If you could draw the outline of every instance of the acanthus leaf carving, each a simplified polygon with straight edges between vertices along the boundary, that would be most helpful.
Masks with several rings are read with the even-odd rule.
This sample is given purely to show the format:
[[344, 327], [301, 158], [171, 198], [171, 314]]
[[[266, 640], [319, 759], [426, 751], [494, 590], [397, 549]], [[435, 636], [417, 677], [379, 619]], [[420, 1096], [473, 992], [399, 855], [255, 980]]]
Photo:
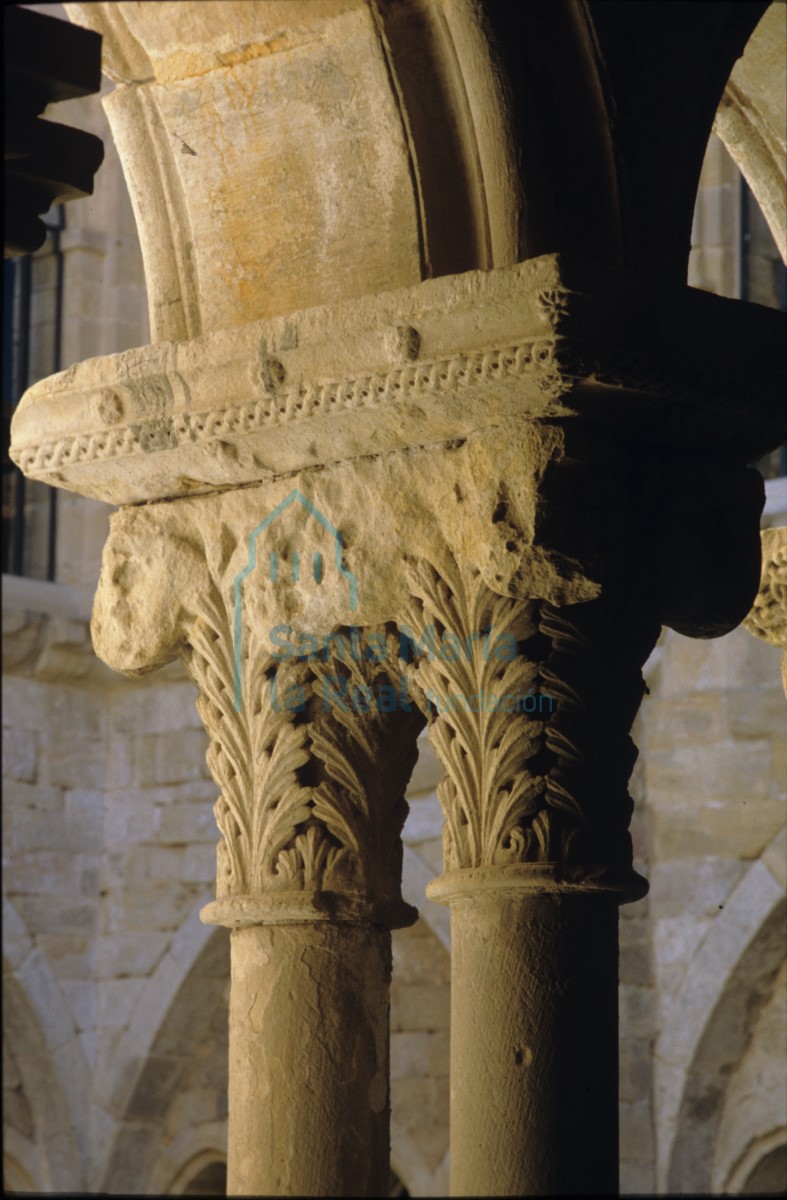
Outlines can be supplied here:
[[760, 586], [752, 608], [742, 624], [753, 635], [784, 650], [781, 667], [783, 688], [787, 697], [787, 527], [778, 527], [761, 530], [762, 564]]
[[[447, 867], [511, 862], [520, 856], [523, 842], [535, 835], [526, 825], [537, 814], [541, 782], [526, 766], [537, 752], [543, 724], [537, 720], [514, 721], [497, 703], [489, 712], [488, 697], [526, 695], [537, 683], [537, 666], [521, 654], [502, 662], [489, 643], [504, 634], [518, 642], [535, 632], [532, 604], [517, 605], [489, 590], [478, 572], [469, 571], [464, 579], [455, 561], [440, 572], [423, 561], [414, 567], [410, 579], [413, 601], [407, 618], [421, 640], [428, 626], [458, 637], [462, 647], [457, 655], [425, 654], [403, 665], [430, 723], [430, 737], [447, 775], [438, 790], [445, 818], [444, 853]], [[473, 697], [480, 712], [473, 711]]]
[[[313, 675], [314, 715], [310, 729], [310, 745], [319, 777], [314, 789], [315, 814], [346, 850], [366, 889], [374, 889], [383, 897], [395, 900], [400, 886], [402, 853], [400, 834], [408, 810], [404, 795], [417, 755], [416, 738], [424, 722], [418, 708], [398, 705], [396, 635], [392, 629], [371, 630], [378, 641], [384, 640], [388, 651], [383, 659], [367, 650], [340, 661], [317, 659], [309, 666]], [[344, 680], [343, 694], [353, 701], [326, 705], [325, 681], [329, 673], [333, 681]], [[397, 695], [394, 711], [386, 712], [379, 702], [381, 687]]]
[[251, 893], [267, 886], [281, 886], [288, 876], [278, 870], [279, 857], [299, 827], [310, 818], [309, 793], [301, 785], [296, 772], [308, 761], [306, 730], [295, 724], [290, 713], [266, 699], [275, 665], [251, 631], [245, 648], [244, 707], [240, 713], [234, 710], [232, 644], [228, 615], [217, 592], [205, 597], [201, 614], [193, 623], [188, 646], [184, 651], [186, 664], [199, 687], [198, 710], [211, 739], [207, 762], [221, 792], [214, 809], [222, 840], [218, 853], [217, 895]]
[[[242, 705], [235, 709], [232, 644], [228, 606], [216, 585], [193, 620], [183, 657], [199, 688], [198, 710], [211, 738], [207, 761], [221, 792], [214, 809], [222, 839], [217, 850], [217, 898], [299, 891], [332, 892], [357, 895], [392, 906], [401, 905], [401, 830], [407, 811], [403, 793], [416, 758], [416, 737], [424, 721], [419, 712], [358, 711], [351, 705], [325, 703], [324, 680], [341, 671], [360, 689], [391, 678], [393, 650], [386, 661], [338, 663], [313, 656], [280, 661], [271, 655], [252, 623], [243, 640]], [[289, 707], [285, 698], [294, 694], [303, 700]]]
[[[658, 636], [659, 624], [647, 611], [633, 620], [604, 599], [559, 609], [541, 599], [524, 603], [492, 592], [477, 571], [462, 571], [454, 559], [439, 572], [430, 563], [418, 563], [411, 575], [413, 601], [408, 616], [422, 651], [406, 667], [430, 726], [430, 738], [447, 775], [437, 790], [445, 814], [444, 855], [446, 870], [532, 863], [553, 865], [591, 879], [617, 872], [622, 879], [631, 869], [631, 842], [627, 831], [632, 809], [627, 784], [637, 753], [628, 733], [644, 690], [640, 669]], [[456, 662], [424, 651], [423, 630], [430, 625], [457, 633], [467, 650]], [[516, 653], [502, 663], [477, 634], [485, 629], [515, 637]], [[478, 696], [477, 704], [441, 702], [441, 696]], [[525, 694], [525, 704], [502, 706], [499, 697]]]

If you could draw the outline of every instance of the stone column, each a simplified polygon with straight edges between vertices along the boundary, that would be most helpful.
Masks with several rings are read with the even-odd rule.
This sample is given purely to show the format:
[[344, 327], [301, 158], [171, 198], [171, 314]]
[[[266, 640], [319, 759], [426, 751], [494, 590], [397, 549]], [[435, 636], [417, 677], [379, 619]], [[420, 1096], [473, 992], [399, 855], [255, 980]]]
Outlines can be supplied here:
[[344, 677], [362, 692], [387, 679], [385, 664], [361, 660], [279, 663], [265, 653], [251, 630], [243, 665], [242, 707], [235, 712], [229, 676], [217, 687], [216, 667], [221, 655], [215, 628], [198, 624], [183, 655], [200, 688], [199, 709], [213, 740], [208, 760], [222, 792], [215, 809], [223, 840], [219, 848], [217, 900], [202, 911], [203, 921], [229, 926], [231, 933], [228, 1193], [242, 1195], [376, 1196], [386, 1193], [389, 1167], [389, 991], [391, 972], [391, 928], [413, 923], [418, 913], [401, 901], [401, 827], [407, 810], [403, 795], [415, 759], [419, 714], [366, 712], [336, 701], [335, 679]]
[[[516, 601], [493, 593], [477, 573], [420, 565], [411, 578], [413, 602], [407, 623], [413, 654], [405, 667], [430, 723], [430, 737], [447, 773], [438, 791], [445, 814], [444, 873], [429, 889], [430, 898], [452, 905], [451, 1114], [451, 1186], [453, 1195], [615, 1194], [618, 1162], [617, 903], [643, 895], [647, 884], [632, 870], [627, 780], [637, 754], [627, 733], [644, 689], [639, 669], [656, 640], [660, 626], [647, 606], [628, 618], [605, 599], [560, 609], [548, 603]], [[429, 630], [451, 630], [430, 647]]]
[[618, 1183], [617, 897], [539, 881], [502, 872], [473, 873], [449, 883], [437, 880], [429, 894], [452, 905], [451, 1093], [451, 1195], [615, 1195]]
[[[316, 921], [308, 911], [285, 925], [285, 916], [259, 911], [254, 923], [233, 931], [230, 1005], [228, 1195], [377, 1196], [386, 1194], [389, 1157], [389, 1102], [388, 1025], [391, 955], [389, 931], [368, 921]], [[220, 915], [208, 912], [204, 919], [220, 921]]]
[[[319, 637], [308, 620], [296, 636], [288, 609], [299, 596], [289, 579], [280, 591], [266, 572], [271, 565], [254, 538], [261, 511], [281, 516], [275, 543], [282, 571], [298, 559], [296, 546], [321, 532], [303, 528], [313, 513], [292, 494], [282, 517], [275, 502], [256, 493], [127, 511], [115, 517], [93, 621], [93, 637], [104, 652], [133, 673], [177, 651], [198, 687], [197, 708], [211, 739], [207, 761], [220, 792], [214, 810], [222, 840], [218, 845], [216, 899], [202, 911], [202, 920], [231, 929], [228, 1192], [234, 1195], [379, 1196], [387, 1192], [389, 1164], [389, 996], [392, 929], [413, 923], [418, 911], [401, 901], [401, 830], [407, 810], [404, 793], [417, 753], [416, 740], [424, 721], [417, 707], [377, 703], [378, 696], [396, 695], [396, 637], [385, 629], [337, 628]], [[336, 594], [346, 583], [343, 575], [328, 579], [329, 564], [316, 596], [341, 612]], [[248, 573], [249, 546], [265, 570]]]

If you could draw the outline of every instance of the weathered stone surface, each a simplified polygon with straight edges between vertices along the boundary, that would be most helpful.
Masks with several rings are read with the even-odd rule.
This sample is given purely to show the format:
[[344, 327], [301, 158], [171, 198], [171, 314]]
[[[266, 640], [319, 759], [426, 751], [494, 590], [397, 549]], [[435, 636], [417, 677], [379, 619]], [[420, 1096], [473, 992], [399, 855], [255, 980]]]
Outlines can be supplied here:
[[[533, 1194], [609, 1193], [617, 1184], [617, 1073], [607, 1066], [617, 1062], [616, 979], [606, 956], [616, 957], [617, 904], [612, 896], [515, 894], [481, 898], [469, 887], [463, 904], [455, 902], [453, 911], [451, 1040], [452, 1132], [451, 1160], [452, 1187], [460, 1194], [520, 1195], [522, 1180]], [[575, 1153], [566, 1157], [561, 1146], [568, 1137]], [[491, 975], [498, 975], [497, 987], [487, 985]], [[574, 1100], [578, 1088], [585, 1099], [579, 1105]]]
[[[507, 145], [501, 105], [489, 105], [455, 18], [468, 4], [263, 4], [82, 5], [86, 21], [107, 20], [106, 62], [125, 84], [108, 104], [129, 165], [149, 270], [156, 347], [87, 363], [35, 389], [17, 422], [36, 472], [67, 487], [128, 500], [179, 498], [116, 517], [96, 624], [102, 645], [124, 669], [141, 670], [187, 647], [204, 656], [198, 674], [220, 779], [222, 835], [233, 845], [232, 805], [257, 818], [262, 785], [283, 794], [262, 768], [232, 784], [240, 721], [233, 709], [233, 589], [252, 531], [295, 486], [337, 522], [362, 607], [350, 610], [341, 571], [309, 591], [304, 578], [275, 599], [259, 571], [248, 579], [242, 646], [281, 617], [298, 632], [401, 617], [420, 557], [444, 603], [491, 595], [523, 619], [523, 671], [545, 669], [582, 700], [544, 732], [523, 721], [510, 741], [523, 756], [501, 765], [502, 790], [487, 786], [509, 743], [485, 736], [484, 721], [443, 721], [443, 758], [455, 789], [445, 807], [488, 826], [478, 842], [515, 858], [532, 826], [520, 819], [495, 842], [492, 816], [533, 784], [539, 806], [550, 776], [552, 809], [598, 819], [573, 757], [608, 779], [595, 756], [612, 724], [626, 735], [638, 693], [573, 674], [542, 614], [554, 602], [576, 637], [587, 631], [565, 606], [619, 589], [619, 623], [593, 660], [600, 680], [638, 613], [681, 621], [681, 602], [701, 631], [719, 632], [717, 597], [745, 575], [734, 526], [757, 523], [744, 485], [712, 459], [718, 450], [741, 462], [773, 442], [783, 401], [767, 359], [774, 317], [549, 257], [517, 267], [516, 198], [503, 156], [491, 170], [490, 145]], [[12, 752], [7, 884], [28, 928], [14, 940], [11, 962], [44, 953], [58, 984], [27, 970], [31, 996], [83, 1031], [52, 1058], [83, 1111], [91, 1190], [168, 1192], [198, 1151], [225, 1145], [224, 953], [193, 965], [195, 908], [212, 874], [210, 809], [217, 788], [205, 778], [194, 686], [180, 673], [126, 686], [90, 666], [83, 611], [56, 611], [50, 585], [44, 607], [3, 613], [13, 679], [5, 694], [12, 731], [38, 743], [37, 775]], [[632, 780], [634, 866], [646, 873], [666, 854], [653, 896], [623, 909], [622, 1188], [654, 1191], [653, 1163], [672, 1131], [653, 1106], [645, 1060], [659, 1027], [659, 999], [676, 997], [746, 858], [760, 852], [772, 884], [784, 883], [782, 782], [787, 764], [773, 686], [775, 651], [742, 635], [712, 646], [669, 636], [635, 739], [655, 768]], [[447, 1191], [447, 954], [421, 923], [394, 936], [394, 1153], [412, 1195]], [[247, 1005], [236, 1024], [248, 1034], [235, 1063], [290, 1054], [294, 1072], [276, 1086], [299, 1121], [314, 1101], [310, 1030], [343, 1069], [350, 982], [332, 960], [281, 998], [280, 1044]], [[68, 292], [85, 319], [64, 321], [64, 362], [109, 351], [122, 308], [125, 345], [147, 340], [133, 300], [142, 287], [127, 237], [95, 239], [74, 225], [62, 233]], [[440, 87], [465, 91], [462, 148], [474, 198], [462, 226], [447, 151], [438, 145], [431, 177], [412, 94], [414, 75], [433, 82], [433, 45], [455, 48]], [[397, 846], [398, 800], [346, 777], [391, 742], [382, 775], [390, 785], [405, 739], [375, 730], [371, 757], [358, 748], [372, 721], [310, 726], [332, 748], [335, 790], [386, 817], [371, 837]], [[454, 991], [470, 991], [483, 1038], [521, 1015], [523, 996], [551, 1022], [549, 979], [535, 996], [526, 970], [506, 998], [500, 968], [523, 952], [507, 946], [483, 979], [459, 973]], [[94, 572], [105, 510], [72, 495], [61, 507], [57, 576], [80, 585]], [[751, 1063], [737, 1077], [725, 1119], [739, 1131], [738, 1148], [768, 1117], [751, 1088], [773, 1033], [757, 1026]], [[414, 801], [411, 830], [420, 868], [444, 869], [432, 802]], [[291, 573], [294, 549], [332, 549], [323, 526], [306, 547], [292, 510], [266, 545]], [[511, 1120], [522, 1091], [503, 1107], [491, 1163], [506, 1166], [523, 1148]], [[306, 851], [320, 822], [336, 835], [341, 806], [322, 789], [322, 811], [286, 831]], [[708, 239], [731, 225], [728, 194], [717, 191], [697, 208]], [[488, 1132], [480, 1070], [463, 1089], [471, 1136]], [[311, 803], [329, 753], [295, 767], [297, 801]], [[323, 920], [315, 936], [307, 923], [289, 929], [307, 961], [328, 933], [357, 935]], [[698, 1003], [713, 1013], [726, 984], [717, 955]], [[95, 1067], [94, 1094], [74, 1088], [77, 1043]], [[434, 753], [411, 784], [433, 792], [444, 775]], [[450, 866], [473, 859], [472, 839], [455, 823]], [[259, 994], [298, 957], [290, 951], [259, 970]], [[291, 1174], [324, 1151], [299, 1132]], [[364, 882], [391, 893], [399, 865], [392, 860]], [[736, 283], [720, 248], [708, 250], [709, 275]], [[452, 130], [439, 105], [423, 108], [444, 144]], [[88, 998], [97, 946], [101, 963], [94, 1031]], [[648, 586], [637, 592], [624, 547], [635, 548]], [[489, 1095], [510, 1079], [507, 1041]], [[247, 704], [249, 742], [266, 733], [259, 713]], [[253, 1095], [248, 1121], [280, 1117]], [[356, 852], [376, 867], [384, 860], [379, 841]], [[629, 817], [621, 788], [613, 805], [618, 832]], [[336, 1146], [335, 1119], [308, 1125]], [[728, 628], [746, 598], [718, 606]], [[374, 996], [384, 1041], [384, 986]], [[612, 760], [631, 765], [623, 735]], [[281, 723], [296, 741], [306, 721]], [[546, 88], [550, 114], [565, 93]], [[297, 180], [288, 204], [276, 188]], [[676, 1070], [676, 1106], [688, 1078]], [[545, 838], [538, 855], [561, 859]], [[334, 983], [341, 999], [320, 1010]], [[716, 1163], [720, 1191], [730, 1163]], [[46, 1144], [63, 1148], [63, 1127]], [[676, 447], [689, 466], [673, 470]]]
[[783, 649], [782, 666], [782, 676], [785, 692], [787, 696], [787, 526], [762, 530], [763, 561], [760, 588], [752, 609], [745, 623], [747, 629], [758, 637]]
[[780, 6], [772, 5], [764, 15], [734, 68], [716, 115], [715, 126], [757, 197], [778, 245], [783, 260], [787, 261], [787, 232], [784, 226], [784, 190], [787, 183], [787, 106], [785, 102], [785, 68], [783, 48], [787, 31], [787, 18]]
[[[256, 481], [318, 465], [460, 439], [492, 425], [507, 427], [515, 437], [522, 421], [581, 415], [632, 425], [628, 392], [640, 394], [635, 425], [659, 442], [665, 428], [689, 443], [725, 437], [724, 426], [703, 413], [703, 390], [683, 384], [706, 365], [712, 337], [719, 374], [705, 388], [728, 392], [738, 374], [743, 387], [747, 368], [738, 355], [725, 362], [719, 326], [728, 326], [727, 340], [751, 353], [777, 355], [782, 327], [777, 315], [689, 290], [672, 298], [686, 318], [670, 324], [668, 364], [650, 292], [638, 292], [621, 276], [549, 255], [490, 273], [475, 272], [425, 282], [412, 289], [380, 295], [180, 343], [166, 343], [107, 359], [91, 360], [28, 390], [14, 417], [12, 454], [28, 475], [118, 504], [169, 497]], [[740, 412], [753, 450], [770, 448], [785, 431], [776, 395], [783, 381], [784, 364], [774, 366], [771, 397], [760, 394], [760, 416]], [[598, 346], [625, 345], [623, 361]], [[630, 337], [639, 345], [640, 361], [631, 359]]]
[[[385, 931], [357, 925], [258, 926], [234, 931], [230, 1017], [230, 1103], [229, 1190], [242, 1194], [273, 1194], [286, 1177], [288, 1189], [300, 1195], [322, 1195], [328, 1179], [330, 1193], [340, 1195], [350, 1190], [372, 1194], [383, 1191], [387, 1174], [389, 1093], [388, 986], [390, 979], [390, 935]], [[293, 1100], [286, 1107], [278, 1099], [285, 1091]], [[352, 1073], [343, 1068], [347, 1059], [355, 1064]]]
[[37, 748], [35, 734], [28, 734], [22, 731], [4, 727], [2, 735], [3, 772], [12, 779], [32, 783], [36, 781]]

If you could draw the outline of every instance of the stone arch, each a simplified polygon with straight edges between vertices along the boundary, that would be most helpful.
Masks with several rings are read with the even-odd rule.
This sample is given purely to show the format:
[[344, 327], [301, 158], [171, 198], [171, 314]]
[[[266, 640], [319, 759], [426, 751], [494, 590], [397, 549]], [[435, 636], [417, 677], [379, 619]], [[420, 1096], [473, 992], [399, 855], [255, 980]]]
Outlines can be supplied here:
[[787, 35], [787, 7], [782, 3], [772, 3], [761, 18], [731, 74], [715, 119], [714, 128], [747, 181], [761, 208], [783, 260], [787, 265], [787, 140], [785, 136], [787, 83], [783, 49]]
[[[167, 1194], [223, 1194], [226, 1190], [226, 1151], [211, 1148], [203, 1150], [195, 1155], [184, 1165], [166, 1190]], [[208, 1182], [208, 1174], [218, 1165], [224, 1166], [225, 1176], [223, 1189], [217, 1186], [218, 1181], [214, 1177], [211, 1181], [214, 1185], [213, 1190], [198, 1193], [192, 1190], [195, 1182], [200, 1181]]]
[[88, 1068], [73, 1019], [46, 958], [37, 947], [17, 909], [8, 897], [3, 897], [3, 994], [8, 1000], [4, 1025], [10, 1039], [12, 1029], [20, 1076], [31, 1107], [36, 1128], [37, 1145], [44, 1147], [43, 1168], [46, 1180], [43, 1186], [67, 1189], [81, 1186], [87, 1147], [82, 1111], [90, 1092]]
[[199, 918], [200, 910], [213, 899], [213, 888], [204, 893], [189, 912], [144, 987], [134, 1007], [129, 1024], [115, 1049], [113, 1070], [104, 1074], [99, 1081], [101, 1088], [100, 1099], [109, 1110], [119, 1106], [122, 1112], [127, 1105], [159, 1029], [178, 993], [212, 936], [213, 927], [202, 924]]
[[5, 1126], [3, 1132], [3, 1190], [7, 1193], [37, 1191], [38, 1165], [35, 1144], [23, 1137], [16, 1130]]
[[749, 1179], [759, 1171], [763, 1160], [787, 1144], [787, 1095], [784, 1078], [784, 1062], [787, 1055], [787, 1025], [784, 1020], [787, 1009], [787, 962], [783, 962], [768, 997], [760, 1012], [744, 1054], [727, 1082], [723, 1110], [717, 1134], [711, 1179], [713, 1192], [750, 1191]]
[[[248, 0], [204, 0], [162, 6], [67, 3], [70, 18], [103, 34], [104, 71], [121, 85], [104, 101], [136, 214], [147, 279], [153, 340], [191, 338], [205, 331], [416, 283], [430, 276], [512, 264], [517, 258], [518, 201], [514, 187], [515, 156], [505, 113], [506, 101], [477, 6], [469, 0], [412, 5], [346, 0], [289, 0], [287, 6]], [[260, 193], [259, 178], [268, 178], [272, 187]]]
[[24, 1185], [20, 1182], [14, 1183], [13, 1179], [21, 1180], [26, 1177], [28, 1190], [33, 1190], [40, 1175], [40, 1153], [36, 1144], [36, 1128], [31, 1105], [25, 1089], [24, 1079], [20, 1070], [17, 1057], [19, 1049], [11, 1039], [4, 1025], [2, 1046], [3, 1122], [3, 1170], [4, 1186], [17, 1190]]
[[[119, 5], [111, 2], [66, 4], [70, 17], [102, 34], [105, 71], [121, 85], [104, 101], [136, 214], [147, 279], [153, 341], [173, 340], [417, 283], [426, 278], [509, 265], [522, 258], [557, 252], [584, 254], [590, 244], [597, 256], [641, 270], [685, 269], [693, 203], [705, 144], [725, 82], [764, 5], [757, 3], [717, 10], [684, 3], [671, 20], [682, 23], [680, 44], [660, 15], [647, 18], [644, 53], [632, 55], [632, 33], [621, 10], [566, 4], [481, 6], [473, 0], [332, 0], [288, 0], [286, 7], [257, 0], [208, 0], [151, 5]], [[669, 91], [664, 88], [655, 64], [668, 55], [675, 62]], [[630, 139], [646, 142], [648, 155], [633, 154]], [[621, 97], [630, 113], [621, 123]]]
[[12, 971], [18, 969], [34, 949], [34, 943], [18, 911], [8, 898], [3, 896], [3, 951], [4, 959]]
[[[41, 1190], [64, 1191], [81, 1191], [82, 1179], [78, 1139], [79, 1126], [70, 1110], [81, 1094], [83, 1104], [86, 1100], [83, 1065], [75, 1062], [74, 1047], [68, 1039], [53, 1042], [53, 1027], [56, 1020], [62, 1030], [70, 1020], [61, 997], [41, 956], [34, 950], [25, 963], [33, 963], [28, 973], [44, 984], [41, 993], [26, 987], [3, 960], [3, 980], [4, 1050], [11, 1050], [10, 1068], [19, 1079], [18, 1091], [29, 1117], [27, 1137], [20, 1130], [4, 1129], [6, 1146], [12, 1157], [12, 1171], [33, 1177], [35, 1186]], [[70, 1065], [75, 1065], [74, 1076], [67, 1088], [60, 1082]], [[59, 1002], [61, 1009], [54, 1014], [46, 1010]], [[39, 1019], [42, 1008], [48, 1014], [46, 1022]], [[3, 1122], [10, 1116], [6, 1109]]]
[[[149, 1051], [136, 1074], [124, 1108], [122, 1123], [113, 1144], [102, 1190], [122, 1192], [149, 1188], [155, 1180], [160, 1188], [167, 1186], [183, 1161], [182, 1147], [178, 1159], [173, 1161], [172, 1146], [161, 1162], [167, 1131], [167, 1122], [174, 1104], [188, 1098], [190, 1073], [210, 1054], [220, 1061], [222, 1080], [226, 1079], [227, 1040], [227, 991], [229, 980], [229, 936], [223, 928], [209, 930], [201, 950], [175, 992], [150, 1044]], [[220, 1131], [226, 1112], [226, 1094], [216, 1087], [217, 1099], [222, 1111], [212, 1113], [205, 1121], [207, 1128], [194, 1131], [195, 1137], [223, 1142]], [[194, 1123], [181, 1114], [176, 1128]]]
[[762, 1137], [755, 1139], [750, 1143], [730, 1174], [723, 1189], [725, 1194], [756, 1194], [749, 1190], [756, 1179], [761, 1168], [766, 1162], [787, 1151], [787, 1127], [781, 1127]]
[[668, 1134], [671, 1122], [675, 1134], [668, 1147], [667, 1191], [710, 1192], [714, 1144], [722, 1114], [724, 1094], [728, 1079], [745, 1050], [753, 1024], [767, 999], [783, 957], [787, 901], [784, 890], [761, 860], [751, 867], [736, 888], [694, 958], [674, 1009], [668, 1015], [655, 1053], [673, 1066], [682, 1050], [690, 1064], [672, 1113], [663, 1109], [661, 1115]]

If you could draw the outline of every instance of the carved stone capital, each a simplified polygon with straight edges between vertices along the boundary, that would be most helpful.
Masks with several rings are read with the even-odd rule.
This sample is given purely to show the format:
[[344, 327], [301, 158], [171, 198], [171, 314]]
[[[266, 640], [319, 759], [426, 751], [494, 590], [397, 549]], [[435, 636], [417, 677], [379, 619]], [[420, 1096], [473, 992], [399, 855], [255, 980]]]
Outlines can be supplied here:
[[522, 603], [492, 592], [477, 572], [439, 571], [422, 560], [411, 570], [412, 599], [405, 628], [412, 644], [402, 663], [430, 725], [430, 738], [447, 775], [438, 790], [444, 813], [444, 861], [448, 873], [429, 891], [433, 899], [451, 899], [469, 888], [560, 890], [564, 888], [619, 891], [633, 898], [644, 893], [644, 882], [633, 872], [628, 826], [632, 810], [627, 784], [637, 753], [628, 734], [644, 690], [640, 669], [658, 637], [659, 623], [645, 606], [640, 613], [605, 598], [564, 608], [537, 599]]
[[[396, 900], [401, 802], [418, 722], [397, 698], [391, 709], [342, 707], [342, 690], [379, 692], [382, 680], [396, 694], [403, 675], [418, 698], [447, 774], [441, 792], [446, 819], [446, 866], [451, 870], [490, 870], [532, 864], [564, 884], [632, 889], [627, 781], [636, 755], [628, 736], [642, 693], [641, 668], [665, 619], [694, 635], [711, 636], [735, 625], [751, 603], [757, 578], [759, 476], [731, 467], [714, 488], [699, 463], [677, 463], [658, 450], [642, 448], [636, 462], [585, 423], [533, 422], [516, 430], [485, 430], [452, 444], [355, 459], [246, 488], [122, 509], [113, 516], [91, 627], [97, 651], [115, 669], [140, 674], [181, 655], [200, 686], [202, 717], [213, 739], [211, 766], [223, 793], [216, 812], [223, 835], [219, 887], [222, 919], [238, 925], [255, 921], [274, 893], [278, 921], [302, 919], [307, 892], [311, 914], [356, 917], [359, 902], [387, 911]], [[736, 552], [739, 569], [732, 583], [717, 587], [716, 543], [697, 545], [698, 511], [714, 511], [719, 538]], [[335, 664], [336, 638], [350, 645], [355, 634], [383, 641], [383, 661], [354, 657]], [[429, 631], [453, 647], [449, 655], [428, 653]], [[341, 701], [323, 707], [326, 688]], [[457, 694], [461, 708], [445, 706]]]
[[787, 526], [761, 530], [762, 562], [760, 587], [751, 610], [744, 622], [745, 627], [755, 636], [776, 646], [787, 648]]
[[[380, 687], [390, 688], [390, 655], [370, 660], [333, 656], [321, 661], [276, 662], [252, 625], [243, 648], [241, 706], [234, 693], [231, 631], [227, 613], [217, 601], [206, 605], [181, 653], [200, 690], [198, 709], [211, 739], [208, 762], [221, 793], [214, 810], [222, 837], [217, 856], [217, 901], [203, 912], [203, 920], [239, 927], [249, 924], [364, 920], [392, 927], [412, 923], [418, 914], [401, 900], [401, 830], [408, 809], [403, 795], [417, 755], [416, 740], [423, 721], [417, 709], [382, 711], [372, 702], [358, 707], [358, 696], [370, 696]], [[387, 641], [386, 631], [378, 630], [379, 646]]]
[[[91, 626], [97, 652], [114, 669], [140, 674], [182, 655], [199, 683], [216, 778], [222, 789], [220, 903], [232, 901], [235, 923], [246, 923], [262, 896], [291, 891], [294, 920], [309, 889], [384, 906], [394, 902], [394, 866], [366, 815], [375, 772], [397, 785], [373, 802], [385, 830], [399, 827], [399, 775], [415, 725], [406, 711], [323, 715], [315, 707], [327, 667], [312, 649], [340, 630], [388, 631], [434, 623], [472, 643], [470, 662], [443, 667], [421, 654], [408, 667], [448, 775], [443, 789], [449, 868], [481, 870], [533, 863], [581, 881], [630, 871], [627, 780], [634, 756], [627, 735], [642, 691], [639, 670], [663, 622], [691, 636], [718, 636], [740, 623], [757, 591], [762, 480], [744, 464], [777, 443], [784, 432], [784, 361], [779, 314], [685, 289], [670, 290], [574, 259], [548, 254], [509, 268], [430, 280], [417, 286], [82, 363], [28, 391], [14, 419], [13, 455], [32, 477], [124, 505], [113, 517]], [[552, 698], [553, 712], [444, 714], [429, 704], [428, 691], [450, 686], [473, 695], [493, 688]], [[485, 623], [506, 633], [518, 647], [513, 660], [498, 663], [478, 656]], [[273, 686], [309, 699], [283, 712], [270, 699]]]
[[[98, 653], [128, 674], [142, 674], [179, 655], [199, 689], [197, 708], [211, 739], [207, 761], [221, 793], [214, 809], [222, 837], [217, 856], [217, 901], [205, 910], [204, 919], [239, 927], [249, 924], [365, 920], [390, 926], [412, 923], [417, 913], [401, 901], [401, 830], [407, 810], [403, 795], [417, 754], [416, 739], [424, 720], [416, 706], [399, 704], [395, 692], [397, 639], [385, 626], [364, 629], [360, 654], [346, 567], [330, 559], [335, 539], [300, 503], [277, 514], [283, 521], [272, 542], [254, 534], [263, 512], [243, 493], [226, 497], [223, 514], [218, 498], [124, 511], [114, 516], [91, 628]], [[305, 586], [270, 577], [270, 553], [277, 554], [282, 576], [295, 560], [301, 546]], [[315, 584], [306, 547], [318, 553], [326, 576]], [[378, 705], [374, 698], [387, 689], [395, 702]], [[347, 626], [334, 628], [337, 613], [348, 617]], [[312, 606], [300, 603], [309, 594]]]

